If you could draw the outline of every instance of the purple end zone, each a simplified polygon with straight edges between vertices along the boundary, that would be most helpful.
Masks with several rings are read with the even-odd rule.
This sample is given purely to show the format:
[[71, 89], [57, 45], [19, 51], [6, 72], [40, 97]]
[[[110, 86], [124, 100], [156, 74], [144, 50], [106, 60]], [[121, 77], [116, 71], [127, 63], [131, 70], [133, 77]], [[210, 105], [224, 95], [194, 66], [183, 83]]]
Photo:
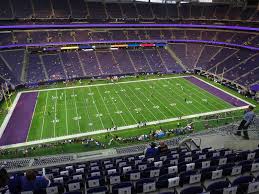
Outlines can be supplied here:
[[15, 108], [6, 127], [4, 132], [0, 140], [0, 144], [1, 146], [6, 145], [20, 143], [25, 142], [27, 137], [34, 110], [36, 103], [38, 92], [32, 92], [28, 93], [22, 93]]
[[226, 93], [225, 92], [218, 89], [196, 78], [196, 77], [191, 76], [189, 77], [185, 77], [185, 79], [196, 85], [205, 90], [218, 97], [234, 106], [239, 107], [248, 105], [248, 104]]

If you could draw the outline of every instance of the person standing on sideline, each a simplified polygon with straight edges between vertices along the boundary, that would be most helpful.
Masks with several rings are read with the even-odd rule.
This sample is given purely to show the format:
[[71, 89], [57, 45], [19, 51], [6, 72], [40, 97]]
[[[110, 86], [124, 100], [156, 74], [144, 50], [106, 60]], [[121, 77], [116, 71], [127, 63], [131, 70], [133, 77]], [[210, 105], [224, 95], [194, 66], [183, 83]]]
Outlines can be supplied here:
[[244, 138], [248, 140], [249, 139], [247, 130], [249, 126], [252, 122], [255, 116], [255, 113], [253, 111], [254, 107], [250, 105], [246, 111], [245, 110], [243, 119], [240, 124], [237, 130], [237, 133], [235, 135], [241, 136], [241, 132], [243, 129], [244, 137]]

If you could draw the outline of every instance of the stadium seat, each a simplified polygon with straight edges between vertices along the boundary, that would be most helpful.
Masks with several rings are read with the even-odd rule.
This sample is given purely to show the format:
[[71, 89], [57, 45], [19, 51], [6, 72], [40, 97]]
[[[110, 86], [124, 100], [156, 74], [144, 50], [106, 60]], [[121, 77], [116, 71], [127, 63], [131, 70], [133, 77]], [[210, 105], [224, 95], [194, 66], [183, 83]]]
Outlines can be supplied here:
[[88, 177], [86, 180], [86, 184], [87, 188], [91, 188], [103, 186], [105, 183], [105, 181], [102, 177], [98, 176], [94, 176], [92, 177]]
[[142, 193], [142, 192], [146, 193], [148, 192], [152, 192], [156, 191], [156, 182], [154, 178], [145, 178], [140, 180], [139, 179], [136, 183], [136, 187], [135, 185], [136, 191], [138, 193]]
[[203, 187], [201, 186], [193, 186], [186, 188], [181, 191], [180, 194], [199, 194], [203, 192]]
[[218, 194], [223, 193], [223, 189], [229, 187], [229, 184], [231, 184], [227, 181], [216, 181], [218, 182], [214, 182], [209, 185], [208, 186], [206, 189], [206, 191], [211, 193], [212, 194]]
[[114, 194], [125, 193], [129, 194], [127, 193], [133, 193], [133, 188], [134, 190], [133, 184], [130, 182], [124, 182], [122, 183], [116, 184], [112, 186], [112, 193]]
[[103, 193], [108, 194], [108, 190], [107, 187], [103, 186], [101, 187], [97, 187], [88, 189], [87, 192], [89, 194], [96, 194]]
[[69, 181], [65, 183], [66, 192], [67, 191], [77, 191], [81, 190], [80, 191], [84, 190], [84, 183], [83, 181], [75, 180], [69, 180]]
[[236, 186], [238, 187], [237, 190], [238, 193], [245, 193], [247, 190], [249, 183], [253, 182], [254, 181], [254, 177], [252, 176], [241, 176], [239, 177], [238, 177], [233, 180], [231, 180], [231, 184], [232, 186]]

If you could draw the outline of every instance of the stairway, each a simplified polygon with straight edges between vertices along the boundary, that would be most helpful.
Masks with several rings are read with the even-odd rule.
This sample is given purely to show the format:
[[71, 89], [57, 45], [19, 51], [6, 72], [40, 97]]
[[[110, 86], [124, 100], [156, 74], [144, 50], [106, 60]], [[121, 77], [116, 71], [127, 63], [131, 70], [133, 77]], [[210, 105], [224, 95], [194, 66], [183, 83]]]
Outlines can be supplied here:
[[165, 48], [173, 59], [186, 71], [188, 69], [186, 67], [182, 62], [171, 49], [170, 47], [166, 46]]

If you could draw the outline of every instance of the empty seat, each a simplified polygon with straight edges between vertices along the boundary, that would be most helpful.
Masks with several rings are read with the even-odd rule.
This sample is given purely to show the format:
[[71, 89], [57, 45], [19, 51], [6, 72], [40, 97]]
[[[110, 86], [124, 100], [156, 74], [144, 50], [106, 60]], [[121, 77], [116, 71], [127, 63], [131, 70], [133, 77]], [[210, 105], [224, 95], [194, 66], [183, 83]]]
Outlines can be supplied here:
[[199, 194], [203, 192], [203, 187], [201, 186], [190, 186], [192, 187], [188, 187], [184, 189], [179, 193], [181, 194]]
[[115, 194], [126, 193], [124, 194], [133, 193], [133, 188], [134, 188], [132, 183], [130, 182], [123, 182], [125, 183], [120, 183], [113, 186], [112, 187], [112, 193]]
[[99, 187], [97, 187], [88, 189], [87, 192], [89, 194], [96, 194], [103, 193], [108, 194], [108, 190], [107, 187], [103, 186]]

